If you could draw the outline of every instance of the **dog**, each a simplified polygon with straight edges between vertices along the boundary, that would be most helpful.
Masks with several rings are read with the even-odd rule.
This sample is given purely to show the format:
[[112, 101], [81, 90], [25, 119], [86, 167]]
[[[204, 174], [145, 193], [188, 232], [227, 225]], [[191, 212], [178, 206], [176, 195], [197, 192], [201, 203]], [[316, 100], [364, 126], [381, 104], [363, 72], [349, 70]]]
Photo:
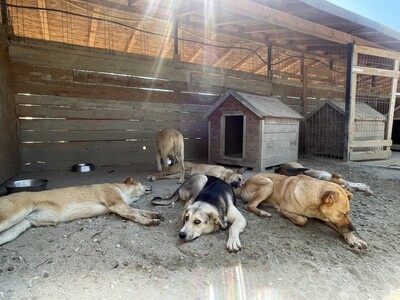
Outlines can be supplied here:
[[179, 237], [185, 242], [194, 240], [202, 235], [217, 231], [219, 228], [226, 229], [230, 222], [229, 236], [226, 247], [229, 252], [238, 252], [242, 247], [239, 236], [246, 226], [246, 221], [240, 212], [236, 207], [236, 199], [233, 188], [224, 181], [216, 177], [197, 174], [188, 178], [169, 198], [163, 199], [156, 197], [151, 201], [155, 205], [168, 205], [174, 203], [180, 199], [186, 202], [182, 216], [183, 227], [179, 230]]
[[168, 173], [169, 168], [168, 163], [168, 157], [172, 157], [177, 163], [180, 167], [180, 175], [178, 183], [183, 183], [185, 176], [184, 153], [184, 139], [182, 135], [179, 131], [172, 129], [165, 128], [158, 133], [156, 137], [156, 159], [157, 167], [158, 171], [163, 173], [165, 177]]
[[359, 191], [364, 192], [364, 195], [369, 196], [373, 194], [373, 192], [370, 187], [363, 183], [354, 183], [343, 179], [342, 176], [334, 172], [330, 173], [325, 171], [316, 170], [304, 167], [300, 164], [296, 162], [289, 162], [291, 163], [286, 163], [279, 166], [275, 169], [275, 173], [288, 176], [295, 176], [299, 174], [303, 174], [320, 180], [329, 181], [337, 184], [343, 187], [353, 193]]
[[163, 218], [160, 213], [143, 210], [135, 209], [129, 206], [132, 202], [137, 200], [143, 195], [151, 192], [151, 187], [143, 185], [139, 182], [131, 178], [127, 178], [123, 183], [117, 183], [113, 184], [109, 183], [88, 185], [33, 192], [20, 192], [0, 197], [0, 245], [13, 240], [30, 227], [35, 226], [39, 226], [54, 225], [59, 222], [65, 222], [77, 219], [86, 218], [103, 215], [110, 213], [114, 213], [122, 217], [144, 225], [159, 225]]
[[[196, 174], [200, 174], [205, 175], [214, 176], [223, 180], [229, 184], [234, 188], [241, 186], [244, 183], [242, 174], [246, 171], [246, 168], [241, 168], [236, 171], [217, 165], [201, 164], [197, 164], [185, 161], [184, 163], [185, 169], [185, 176], [189, 177]], [[178, 178], [180, 169], [180, 164], [174, 164], [170, 166], [166, 175], [162, 172], [157, 173], [152, 175], [149, 175], [145, 178], [151, 181], [155, 181], [160, 179], [173, 178]]]
[[243, 186], [235, 190], [235, 193], [240, 196], [247, 203], [245, 207], [247, 210], [259, 216], [272, 216], [269, 213], [258, 208], [259, 204], [266, 203], [276, 208], [282, 215], [298, 225], [302, 225], [306, 224], [309, 218], [315, 218], [323, 221], [342, 235], [350, 247], [355, 247], [359, 249], [366, 249], [368, 244], [357, 238], [354, 234], [355, 229], [350, 220], [349, 214], [350, 210], [350, 206], [349, 202], [353, 194], [334, 183], [315, 179], [303, 174], [296, 176], [289, 176], [267, 173], [259, 173], [246, 180]]

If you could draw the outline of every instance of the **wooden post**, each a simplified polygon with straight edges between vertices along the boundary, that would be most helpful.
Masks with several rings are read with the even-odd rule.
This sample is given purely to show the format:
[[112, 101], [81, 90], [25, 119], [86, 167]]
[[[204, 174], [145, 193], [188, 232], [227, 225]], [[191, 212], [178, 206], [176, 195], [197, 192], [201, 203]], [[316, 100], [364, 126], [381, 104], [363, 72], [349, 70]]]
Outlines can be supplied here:
[[354, 135], [354, 126], [355, 106], [356, 94], [357, 74], [352, 72], [353, 66], [357, 66], [357, 53], [355, 53], [354, 48], [355, 47], [354, 43], [349, 43], [347, 49], [347, 65], [346, 86], [345, 122], [344, 147], [343, 160], [349, 161], [350, 157], [350, 145]]
[[174, 63], [178, 63], [181, 62], [181, 57], [179, 53], [179, 42], [178, 38], [179, 33], [178, 32], [179, 22], [177, 18], [176, 18], [174, 22], [174, 44], [173, 61]]
[[5, 29], [6, 29], [8, 21], [7, 11], [6, 4], [6, 0], [1, 0], [0, 4], [1, 6], [1, 10], [2, 24], [4, 28]]
[[272, 73], [272, 48], [273, 46], [271, 42], [268, 46], [268, 51], [267, 64], [268, 62], [267, 69], [267, 77], [272, 78], [273, 74]]
[[[387, 140], [391, 140], [392, 138], [393, 117], [394, 113], [395, 104], [396, 100], [396, 96], [398, 79], [397, 77], [393, 77], [392, 80], [392, 85], [390, 101], [388, 114], [388, 118], [386, 124], [386, 131], [385, 129], [386, 134], [385, 139]], [[398, 59], [394, 59], [394, 66], [393, 70], [395, 71], [399, 71], [399, 64], [400, 64]], [[390, 147], [385, 147], [386, 149], [384, 150], [390, 150]]]

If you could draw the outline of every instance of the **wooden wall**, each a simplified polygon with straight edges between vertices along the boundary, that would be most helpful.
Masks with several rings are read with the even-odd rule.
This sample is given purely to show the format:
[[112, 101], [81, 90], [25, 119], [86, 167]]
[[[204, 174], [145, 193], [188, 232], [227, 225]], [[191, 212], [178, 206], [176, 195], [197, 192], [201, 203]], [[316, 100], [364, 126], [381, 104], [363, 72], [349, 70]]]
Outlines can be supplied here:
[[264, 130], [263, 128], [262, 149], [262, 164], [261, 170], [265, 170], [265, 168], [278, 165], [286, 162], [297, 161], [298, 155], [299, 124], [299, 120], [295, 119], [279, 118], [265, 118], [263, 121]]
[[0, 184], [15, 175], [19, 170], [19, 158], [17, 136], [17, 120], [15, 110], [14, 95], [12, 83], [11, 69], [4, 36], [0, 31]]
[[207, 121], [202, 116], [228, 87], [249, 92], [267, 94], [271, 89], [271, 84], [262, 76], [186, 64], [152, 60], [148, 58], [118, 53], [106, 53], [90, 49], [56, 44], [24, 43], [13, 41], [10, 45], [10, 51], [16, 96], [17, 113], [19, 120], [20, 158], [22, 171], [39, 170], [68, 169], [72, 165], [79, 162], [91, 162], [99, 166], [155, 162], [154, 140], [156, 133], [160, 128], [169, 127], [181, 131], [185, 138], [185, 158], [189, 160], [206, 160], [208, 141]]

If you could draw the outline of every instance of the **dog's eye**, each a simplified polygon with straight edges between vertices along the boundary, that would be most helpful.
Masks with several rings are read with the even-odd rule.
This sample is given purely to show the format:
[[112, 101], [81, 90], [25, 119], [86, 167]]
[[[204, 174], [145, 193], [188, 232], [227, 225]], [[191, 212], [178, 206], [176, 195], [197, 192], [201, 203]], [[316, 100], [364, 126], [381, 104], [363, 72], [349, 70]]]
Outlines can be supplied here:
[[202, 222], [200, 220], [196, 219], [194, 222], [194, 224], [198, 225]]
[[188, 221], [189, 217], [188, 215], [187, 216], [186, 215], [184, 219], [186, 220], [184, 221]]

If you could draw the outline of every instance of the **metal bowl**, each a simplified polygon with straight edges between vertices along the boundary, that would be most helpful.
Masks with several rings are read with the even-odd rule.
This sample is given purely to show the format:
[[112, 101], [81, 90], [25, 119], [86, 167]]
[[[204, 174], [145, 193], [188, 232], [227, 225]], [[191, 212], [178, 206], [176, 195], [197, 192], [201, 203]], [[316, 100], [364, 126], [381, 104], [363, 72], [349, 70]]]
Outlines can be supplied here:
[[6, 187], [7, 191], [9, 194], [18, 192], [27, 191], [41, 191], [46, 189], [47, 187], [48, 180], [44, 179], [25, 179], [23, 180], [18, 180], [7, 183]]
[[79, 163], [77, 164], [76, 164], [71, 167], [71, 171], [74, 172], [89, 172], [94, 170], [94, 165], [91, 163]]

